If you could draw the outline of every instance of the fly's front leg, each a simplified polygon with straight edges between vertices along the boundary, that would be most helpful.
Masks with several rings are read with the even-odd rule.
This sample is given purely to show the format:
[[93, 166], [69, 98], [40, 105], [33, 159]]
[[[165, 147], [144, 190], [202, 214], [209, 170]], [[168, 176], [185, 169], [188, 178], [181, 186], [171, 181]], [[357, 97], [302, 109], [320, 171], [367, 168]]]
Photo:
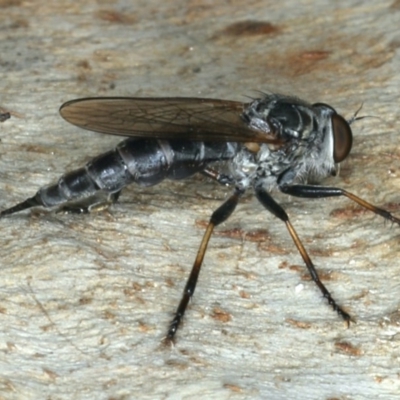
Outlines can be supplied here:
[[347, 325], [353, 320], [351, 316], [340, 307], [333, 298], [320, 279], [314, 265], [290, 221], [288, 216], [284, 209], [274, 200], [264, 188], [260, 187], [255, 188], [257, 198], [265, 208], [269, 210], [274, 215], [285, 223], [288, 230], [310, 274], [312, 279], [316, 284], [333, 309], [335, 311], [346, 321]]
[[232, 214], [238, 203], [240, 196], [245, 192], [237, 188], [234, 193], [213, 213], [211, 217], [201, 243], [189, 277], [186, 284], [181, 301], [176, 311], [175, 316], [170, 325], [166, 338], [167, 342], [172, 342], [183, 317], [189, 301], [193, 295], [195, 289], [202, 264], [210, 237], [215, 227], [223, 222]]
[[320, 198], [333, 197], [344, 196], [348, 198], [358, 204], [364, 208], [369, 210], [376, 214], [381, 216], [387, 220], [395, 223], [400, 224], [400, 219], [395, 217], [389, 212], [381, 208], [377, 207], [373, 205], [353, 194], [345, 190], [340, 188], [311, 185], [283, 185], [279, 187], [282, 192], [293, 196], [307, 198]]

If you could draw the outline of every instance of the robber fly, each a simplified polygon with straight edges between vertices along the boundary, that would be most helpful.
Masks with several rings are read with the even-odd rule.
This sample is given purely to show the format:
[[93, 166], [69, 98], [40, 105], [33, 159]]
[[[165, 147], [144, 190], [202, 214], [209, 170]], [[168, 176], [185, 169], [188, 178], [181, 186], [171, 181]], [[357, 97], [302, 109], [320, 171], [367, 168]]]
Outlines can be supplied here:
[[234, 192], [211, 216], [179, 304], [168, 330], [166, 340], [172, 341], [181, 322], [190, 299], [194, 292], [208, 243], [214, 228], [230, 216], [247, 189], [252, 189], [262, 206], [285, 224], [313, 280], [334, 310], [349, 324], [353, 318], [339, 306], [321, 281], [315, 267], [283, 208], [269, 194], [274, 188], [293, 196], [312, 198], [343, 196], [390, 221], [400, 224], [400, 220], [387, 211], [377, 207], [343, 189], [310, 184], [335, 173], [338, 165], [349, 155], [352, 145], [352, 132], [350, 126], [354, 119], [346, 120], [329, 105], [322, 103], [311, 104], [294, 97], [270, 94], [246, 103], [214, 99], [180, 98], [86, 98], [69, 101], [61, 106], [60, 111], [63, 118], [76, 126], [93, 131], [129, 137], [112, 150], [93, 159], [83, 167], [65, 174], [54, 184], [40, 188], [36, 195], [0, 213], [0, 218], [35, 206], [57, 207], [70, 212], [87, 212], [116, 201], [122, 189], [130, 183], [151, 187], [165, 179], [179, 180], [200, 173], [225, 186], [231, 186]]

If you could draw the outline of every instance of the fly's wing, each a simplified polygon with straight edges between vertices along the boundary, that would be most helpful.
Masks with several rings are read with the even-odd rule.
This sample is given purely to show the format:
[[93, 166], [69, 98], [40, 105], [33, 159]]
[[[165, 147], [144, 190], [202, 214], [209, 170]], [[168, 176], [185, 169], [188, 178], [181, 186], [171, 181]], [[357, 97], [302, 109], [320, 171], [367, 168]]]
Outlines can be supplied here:
[[238, 102], [214, 99], [188, 98], [104, 98], [86, 98], [73, 100], [63, 104], [60, 109], [61, 116], [67, 121], [81, 128], [102, 133], [133, 137], [150, 137], [169, 140], [174, 139], [201, 141], [256, 142], [277, 143], [277, 139], [267, 123], [265, 130], [250, 129], [240, 117], [246, 104]]

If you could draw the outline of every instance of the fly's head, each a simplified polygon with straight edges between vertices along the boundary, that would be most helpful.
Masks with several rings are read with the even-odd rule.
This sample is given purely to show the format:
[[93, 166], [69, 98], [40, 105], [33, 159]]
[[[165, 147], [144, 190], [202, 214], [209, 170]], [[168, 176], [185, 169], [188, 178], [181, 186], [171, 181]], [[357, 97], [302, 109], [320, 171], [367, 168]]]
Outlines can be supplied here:
[[262, 161], [274, 161], [276, 166], [280, 166], [276, 171], [286, 184], [290, 184], [295, 181], [316, 181], [336, 172], [335, 166], [347, 157], [352, 147], [352, 134], [350, 126], [351, 121], [347, 121], [327, 104], [317, 103], [312, 105], [297, 98], [279, 95], [268, 95], [263, 98], [253, 101], [244, 112], [243, 119], [254, 129], [262, 130], [266, 133], [269, 128], [269, 135], [276, 138], [276, 143], [262, 145], [257, 158]]
[[345, 159], [351, 151], [352, 143], [352, 132], [350, 126], [351, 121], [347, 121], [330, 106], [323, 103], [316, 103], [311, 106], [319, 113], [319, 117], [322, 121], [325, 120], [324, 126], [321, 126], [322, 133], [326, 141], [329, 145], [335, 163], [339, 163]]
[[323, 103], [316, 103], [311, 106], [314, 112], [314, 128], [309, 137], [309, 148], [313, 149], [312, 154], [314, 159], [318, 160], [322, 168], [327, 164], [333, 165], [327, 172], [334, 175], [336, 171], [335, 166], [347, 158], [351, 150], [353, 138], [350, 126], [351, 122], [347, 121], [330, 106]]

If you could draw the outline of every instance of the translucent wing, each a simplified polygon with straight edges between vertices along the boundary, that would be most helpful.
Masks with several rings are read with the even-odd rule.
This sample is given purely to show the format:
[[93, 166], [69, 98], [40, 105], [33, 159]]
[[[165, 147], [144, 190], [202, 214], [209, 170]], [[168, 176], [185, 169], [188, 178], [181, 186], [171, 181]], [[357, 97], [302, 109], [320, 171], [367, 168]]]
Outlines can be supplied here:
[[61, 116], [69, 122], [79, 127], [93, 131], [108, 134], [135, 137], [151, 137], [161, 139], [181, 139], [199, 141], [261, 142], [276, 143], [277, 139], [267, 123], [265, 131], [249, 128], [246, 123], [242, 120], [241, 115], [246, 104], [238, 102], [214, 99], [188, 98], [140, 98], [106, 97], [104, 98], [86, 98], [73, 100], [63, 104], [60, 109]]

